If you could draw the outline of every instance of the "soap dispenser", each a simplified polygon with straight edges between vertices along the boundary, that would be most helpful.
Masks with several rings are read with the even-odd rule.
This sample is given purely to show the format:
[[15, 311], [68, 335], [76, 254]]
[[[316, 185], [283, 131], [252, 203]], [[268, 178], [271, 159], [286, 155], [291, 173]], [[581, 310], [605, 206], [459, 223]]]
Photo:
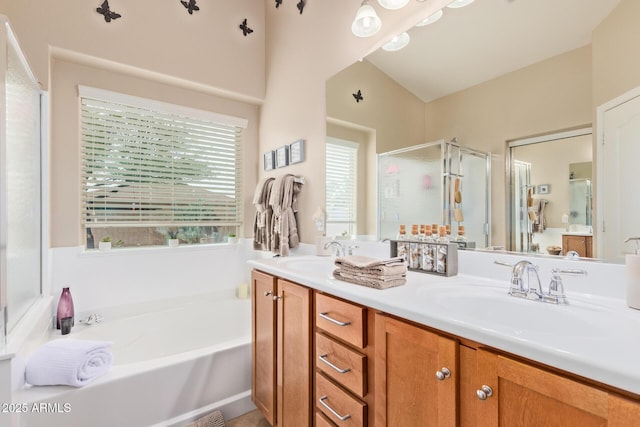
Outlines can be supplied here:
[[632, 308], [636, 309], [640, 309], [640, 237], [630, 237], [625, 240], [625, 242], [636, 241], [636, 249], [635, 254], [628, 254], [625, 256], [626, 272], [627, 300], [627, 305]]
[[70, 332], [71, 328], [74, 324], [74, 309], [73, 300], [70, 292], [69, 287], [64, 287], [60, 296], [57, 309], [56, 324], [56, 328], [61, 330], [62, 334], [65, 335]]

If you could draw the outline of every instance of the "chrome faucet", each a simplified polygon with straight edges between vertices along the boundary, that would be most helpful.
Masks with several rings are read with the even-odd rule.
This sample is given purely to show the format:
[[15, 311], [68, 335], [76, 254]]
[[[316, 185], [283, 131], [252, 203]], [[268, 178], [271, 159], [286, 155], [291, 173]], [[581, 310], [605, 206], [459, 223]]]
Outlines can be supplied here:
[[552, 271], [552, 277], [549, 286], [548, 292], [543, 297], [543, 301], [558, 304], [568, 304], [568, 301], [564, 292], [564, 288], [561, 276], [561, 274], [574, 275], [587, 275], [587, 271], [578, 269], [564, 270], [554, 268]]
[[92, 313], [85, 319], [81, 319], [80, 318], [79, 323], [88, 325], [92, 325], [97, 323], [101, 323], [103, 320], [103, 316], [97, 313]]
[[[543, 295], [538, 272], [538, 267], [531, 263], [530, 261], [522, 260], [513, 265], [511, 281], [511, 286], [509, 292], [510, 295], [527, 299], [540, 300]], [[526, 286], [524, 279], [525, 273], [527, 277]]]
[[[514, 265], [500, 261], [494, 261], [495, 264], [512, 267], [511, 285], [508, 293], [513, 296], [537, 301], [541, 301], [556, 304], [569, 304], [564, 291], [564, 287], [562, 282], [561, 275], [587, 275], [587, 271], [576, 269], [564, 270], [556, 268], [552, 269], [552, 278], [546, 293], [542, 292], [538, 271], [538, 267], [526, 260], [521, 260]], [[528, 280], [526, 287], [523, 278], [526, 272]]]
[[325, 250], [330, 248], [332, 246], [336, 246], [335, 254], [339, 257], [339, 256], [343, 256], [345, 253], [345, 248], [340, 242], [333, 240], [326, 243], [325, 242], [324, 248]]
[[338, 241], [334, 240], [325, 243], [324, 248], [325, 250], [330, 248], [331, 246], [335, 245], [336, 247], [336, 256], [353, 255], [353, 249], [357, 249], [359, 247], [356, 245], [348, 245], [345, 250], [345, 246], [343, 244]]

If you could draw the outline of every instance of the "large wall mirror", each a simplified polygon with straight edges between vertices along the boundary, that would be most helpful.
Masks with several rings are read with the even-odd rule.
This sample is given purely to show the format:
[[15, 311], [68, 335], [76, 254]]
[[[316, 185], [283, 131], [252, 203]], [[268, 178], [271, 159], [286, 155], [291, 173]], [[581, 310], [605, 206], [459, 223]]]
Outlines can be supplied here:
[[[594, 91], [614, 76], [601, 73], [603, 56], [595, 57], [596, 43], [618, 37], [615, 25], [602, 25], [618, 7], [629, 0], [606, 0], [595, 2], [542, 0], [536, 1], [476, 0], [468, 6], [458, 9], [445, 8], [440, 19], [428, 25], [409, 29], [410, 43], [400, 51], [378, 50], [327, 80], [327, 136], [365, 142], [367, 152], [383, 153], [442, 139], [456, 138], [461, 145], [492, 154], [491, 244], [511, 250], [547, 254], [547, 247], [560, 246], [562, 254], [562, 233], [596, 233], [598, 210], [594, 198], [597, 174], [582, 178], [585, 168], [596, 171], [598, 161], [594, 155], [595, 123]], [[533, 173], [547, 173], [547, 177], [536, 177], [527, 184], [534, 186], [531, 196], [536, 203], [546, 189], [546, 227], [539, 236], [523, 237], [524, 243], [515, 240], [511, 177], [517, 164], [526, 167], [526, 159], [511, 158], [510, 143], [577, 130], [582, 149], [578, 155], [562, 160], [567, 163], [554, 179], [539, 165]], [[375, 175], [367, 174], [366, 198], [360, 211], [377, 212], [377, 194], [370, 181]], [[549, 159], [564, 148], [558, 140], [539, 144], [537, 156]], [[358, 227], [360, 234], [378, 235], [376, 219], [368, 217]], [[375, 172], [374, 156], [369, 154], [361, 167]], [[594, 241], [590, 257], [600, 258]], [[525, 190], [523, 198], [526, 204], [528, 194]]]

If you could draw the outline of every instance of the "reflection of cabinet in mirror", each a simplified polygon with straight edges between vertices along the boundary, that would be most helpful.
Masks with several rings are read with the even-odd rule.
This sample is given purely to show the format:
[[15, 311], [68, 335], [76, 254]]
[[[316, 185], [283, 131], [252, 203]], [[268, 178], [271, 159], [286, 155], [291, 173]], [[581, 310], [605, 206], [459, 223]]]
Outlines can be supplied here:
[[570, 251], [576, 251], [580, 257], [586, 257], [590, 258], [593, 257], [593, 250], [592, 235], [584, 234], [562, 234], [562, 254], [565, 255]]
[[[481, 248], [490, 245], [489, 227], [490, 217], [490, 181], [491, 177], [490, 154], [471, 149], [452, 142], [442, 140], [384, 153], [378, 155], [378, 223], [379, 238], [396, 238], [400, 224], [434, 224], [451, 225], [451, 238], [457, 236], [458, 225], [465, 225], [465, 239]], [[458, 184], [458, 198], [456, 203], [456, 180]]]

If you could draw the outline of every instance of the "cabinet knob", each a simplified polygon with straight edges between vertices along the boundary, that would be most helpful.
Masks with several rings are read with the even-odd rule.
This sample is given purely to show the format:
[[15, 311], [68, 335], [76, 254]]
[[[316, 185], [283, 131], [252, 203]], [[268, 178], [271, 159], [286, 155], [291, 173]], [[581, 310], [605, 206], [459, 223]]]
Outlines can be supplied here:
[[273, 295], [273, 300], [276, 301], [281, 300], [283, 297], [280, 295], [275, 295], [274, 297]]
[[271, 296], [272, 294], [272, 292], [270, 291], [265, 291], [264, 294], [265, 297]]
[[493, 395], [493, 391], [491, 387], [487, 385], [482, 385], [481, 388], [476, 391], [476, 394], [479, 400], [485, 400]]
[[445, 367], [442, 368], [442, 369], [436, 372], [436, 377], [439, 381], [443, 381], [451, 376], [451, 373], [449, 369]]

